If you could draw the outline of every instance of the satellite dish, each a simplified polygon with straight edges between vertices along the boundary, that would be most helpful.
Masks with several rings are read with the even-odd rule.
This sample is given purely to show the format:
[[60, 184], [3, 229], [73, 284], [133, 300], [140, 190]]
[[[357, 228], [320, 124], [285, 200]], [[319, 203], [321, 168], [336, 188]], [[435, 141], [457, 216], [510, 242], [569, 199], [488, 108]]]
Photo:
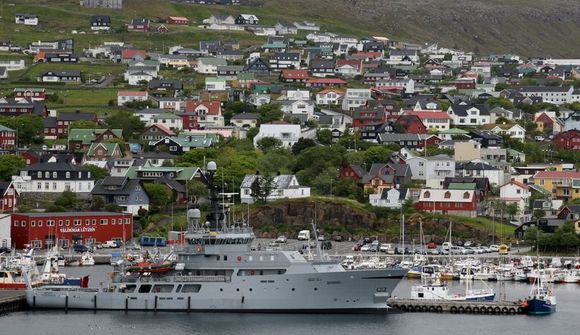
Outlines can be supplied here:
[[214, 161], [210, 161], [207, 165], [207, 170], [211, 172], [215, 172], [217, 169], [217, 165]]

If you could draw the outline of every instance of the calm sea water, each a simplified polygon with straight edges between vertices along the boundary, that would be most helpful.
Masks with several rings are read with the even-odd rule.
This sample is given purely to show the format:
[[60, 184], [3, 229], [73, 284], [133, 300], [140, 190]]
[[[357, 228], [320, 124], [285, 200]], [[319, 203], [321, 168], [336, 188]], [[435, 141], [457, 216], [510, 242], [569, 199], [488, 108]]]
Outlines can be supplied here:
[[[541, 317], [521, 316], [459, 315], [419, 313], [390, 313], [386, 315], [324, 315], [290, 314], [185, 313], [167, 312], [143, 312], [71, 311], [67, 314], [62, 311], [29, 311], [14, 313], [0, 317], [0, 335], [21, 335], [116, 334], [163, 335], [176, 334], [216, 334], [221, 335], [298, 334], [302, 335], [311, 334], [321, 335], [348, 334], [358, 335], [367, 334], [423, 335], [428, 334], [462, 335], [493, 334], [527, 335], [536, 334], [578, 334], [580, 322], [580, 284], [562, 284], [554, 286], [558, 302], [558, 310], [555, 314]], [[477, 283], [476, 286], [488, 285], [496, 290], [496, 294], [505, 294], [506, 298], [515, 299], [522, 298], [529, 294], [530, 285], [509, 282], [507, 283]], [[97, 286], [101, 281], [106, 283], [107, 273], [111, 269], [106, 266], [97, 266], [90, 268], [65, 268], [67, 273], [74, 275], [90, 273], [92, 285]], [[405, 280], [399, 284], [394, 294], [401, 297], [407, 296], [414, 282]], [[458, 281], [451, 284], [454, 291], [461, 292], [462, 286]]]

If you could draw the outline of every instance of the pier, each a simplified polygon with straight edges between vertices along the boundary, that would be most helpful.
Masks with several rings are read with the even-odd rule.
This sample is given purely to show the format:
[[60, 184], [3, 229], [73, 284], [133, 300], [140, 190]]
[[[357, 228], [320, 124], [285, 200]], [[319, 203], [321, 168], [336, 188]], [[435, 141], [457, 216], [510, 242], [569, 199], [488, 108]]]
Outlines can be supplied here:
[[426, 300], [399, 298], [394, 297], [387, 300], [388, 305], [394, 309], [404, 312], [422, 312], [439, 313], [462, 314], [477, 314], [500, 315], [507, 315], [524, 314], [524, 310], [521, 305], [521, 302], [515, 301], [463, 301], [441, 300]]
[[25, 309], [27, 305], [26, 303], [25, 292], [24, 290], [0, 290], [0, 315], [8, 313]]

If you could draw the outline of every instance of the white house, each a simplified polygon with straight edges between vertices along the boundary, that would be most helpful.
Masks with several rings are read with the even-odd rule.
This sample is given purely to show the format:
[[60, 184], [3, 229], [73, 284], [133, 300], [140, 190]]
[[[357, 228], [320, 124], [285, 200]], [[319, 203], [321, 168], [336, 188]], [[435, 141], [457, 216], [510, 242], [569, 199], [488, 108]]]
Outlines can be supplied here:
[[398, 89], [407, 94], [415, 94], [415, 81], [412, 79], [383, 79], [375, 81], [375, 86], [379, 88]]
[[0, 247], [4, 248], [8, 247], [8, 248], [12, 246], [11, 241], [11, 214], [0, 214]]
[[403, 114], [416, 115], [423, 123], [427, 129], [431, 130], [442, 131], [450, 129], [451, 118], [446, 112], [438, 111], [408, 111]]
[[149, 82], [157, 77], [154, 75], [150, 73], [142, 71], [137, 71], [131, 72], [127, 71], [125, 74], [125, 79], [128, 83], [130, 85], [137, 86], [135, 85], [140, 85], [142, 81]]
[[528, 200], [531, 195], [530, 187], [527, 185], [515, 180], [511, 180], [505, 184], [500, 187], [500, 199], [508, 203], [517, 203], [519, 210], [516, 215], [516, 219], [521, 223], [525, 222], [531, 218], [530, 214], [526, 215], [528, 207]]
[[117, 96], [117, 105], [122, 107], [125, 103], [135, 101], [147, 101], [149, 97], [147, 91], [118, 91]]
[[315, 104], [313, 101], [305, 100], [290, 100], [286, 101], [279, 101], [281, 104], [281, 110], [285, 113], [299, 118], [304, 122], [309, 120], [313, 118], [314, 114], [314, 110]]
[[490, 123], [490, 115], [488, 107], [485, 105], [479, 105], [469, 104], [465, 102], [461, 102], [450, 106], [447, 111], [452, 119], [452, 123], [457, 126], [479, 126]]
[[406, 65], [415, 64], [419, 62], [419, 56], [417, 50], [403, 50], [395, 49], [390, 51], [389, 57], [386, 64], [395, 65], [399, 64], [402, 65]]
[[208, 91], [224, 91], [227, 89], [226, 80], [225, 78], [219, 77], [206, 77], [205, 80], [205, 89]]
[[33, 14], [22, 13], [18, 13], [16, 14], [15, 15], [15, 23], [17, 24], [21, 24], [34, 26], [38, 25], [38, 18], [37, 16]]
[[346, 91], [345, 96], [342, 102], [342, 110], [353, 110], [358, 107], [365, 105], [367, 101], [371, 99], [371, 90], [366, 88], [360, 89], [348, 88]]
[[180, 111], [184, 109], [185, 107], [186, 101], [185, 103], [185, 98], [181, 97], [159, 97], [155, 99], [158, 103], [160, 109], [174, 111]]
[[226, 60], [221, 58], [207, 57], [203, 57], [198, 59], [197, 67], [197, 71], [202, 74], [217, 74], [217, 70], [218, 66], [224, 66], [228, 65]]
[[547, 86], [531, 86], [520, 88], [519, 93], [526, 97], [541, 97], [543, 102], [558, 105], [564, 104], [572, 102], [572, 95], [574, 91], [574, 87], [572, 86], [565, 87]]
[[409, 156], [406, 161], [410, 168], [412, 173], [412, 179], [417, 180], [426, 180], [428, 187], [441, 188], [443, 181], [446, 177], [454, 177], [456, 166], [454, 158], [448, 155], [440, 154], [440, 155], [424, 157], [420, 156]]
[[517, 139], [523, 142], [525, 141], [526, 131], [523, 127], [518, 124], [490, 124], [482, 127], [482, 129], [488, 130], [498, 135], [506, 135], [512, 138]]
[[395, 209], [399, 208], [403, 205], [406, 200], [410, 198], [410, 192], [405, 188], [398, 189], [394, 188], [388, 189], [385, 188], [379, 193], [369, 195], [369, 202], [371, 206], [378, 207], [383, 207]]
[[[268, 202], [283, 199], [305, 198], [310, 196], [310, 187], [300, 186], [295, 175], [278, 175], [273, 178], [273, 189], [267, 197], [266, 199]], [[252, 194], [252, 185], [257, 179], [259, 183], [261, 178], [263, 183], [263, 177], [259, 175], [246, 175], [243, 180], [240, 189], [240, 199], [241, 203], [253, 204], [255, 200]]]
[[159, 124], [171, 129], [176, 130], [183, 130], [183, 119], [180, 117], [172, 113], [162, 113], [152, 116], [151, 119], [147, 122], [146, 126], [150, 126], [154, 124]]
[[490, 185], [494, 185], [498, 186], [503, 185], [505, 177], [504, 171], [485, 162], [479, 159], [468, 162], [456, 163], [456, 175], [460, 177], [483, 177], [488, 178]]
[[341, 104], [345, 94], [343, 91], [334, 89], [324, 89], [316, 94], [316, 104], [319, 105], [337, 106]]
[[22, 169], [18, 175], [12, 176], [12, 181], [16, 189], [21, 193], [48, 193], [59, 194], [68, 190], [80, 194], [84, 193], [87, 194], [94, 188], [94, 179], [89, 171], [72, 164], [65, 159], [58, 159], [53, 157], [47, 161], [38, 163]]
[[259, 140], [266, 137], [271, 137], [279, 139], [282, 143], [282, 146], [286, 148], [291, 148], [301, 137], [301, 132], [300, 125], [290, 124], [262, 124], [260, 126], [259, 133], [254, 137], [253, 142], [256, 147]]

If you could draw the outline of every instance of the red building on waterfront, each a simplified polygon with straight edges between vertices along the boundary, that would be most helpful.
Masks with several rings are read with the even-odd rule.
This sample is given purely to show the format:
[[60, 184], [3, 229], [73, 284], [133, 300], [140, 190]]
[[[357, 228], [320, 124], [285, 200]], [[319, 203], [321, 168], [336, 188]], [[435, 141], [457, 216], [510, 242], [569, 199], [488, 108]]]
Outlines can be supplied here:
[[420, 193], [419, 199], [415, 204], [415, 209], [419, 211], [428, 212], [432, 212], [444, 214], [449, 214], [470, 217], [477, 217], [477, 198], [474, 190], [460, 190], [438, 189], [422, 189]]
[[13, 213], [11, 220], [11, 235], [12, 243], [18, 249], [23, 249], [27, 243], [40, 249], [53, 244], [58, 239], [59, 245], [65, 248], [75, 244], [93, 245], [98, 242], [102, 243], [110, 240], [127, 241], [132, 239], [133, 223], [132, 215], [127, 213], [103, 212], [63, 212], [59, 213]]

